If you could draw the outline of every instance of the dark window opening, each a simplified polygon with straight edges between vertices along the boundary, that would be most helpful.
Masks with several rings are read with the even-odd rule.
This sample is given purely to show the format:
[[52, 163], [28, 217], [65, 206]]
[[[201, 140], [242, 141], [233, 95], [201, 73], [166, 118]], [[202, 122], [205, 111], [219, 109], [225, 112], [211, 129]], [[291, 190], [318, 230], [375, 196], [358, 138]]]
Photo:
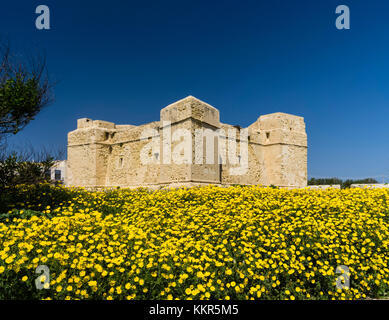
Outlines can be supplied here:
[[56, 181], [61, 180], [61, 170], [55, 170], [54, 174], [54, 178]]

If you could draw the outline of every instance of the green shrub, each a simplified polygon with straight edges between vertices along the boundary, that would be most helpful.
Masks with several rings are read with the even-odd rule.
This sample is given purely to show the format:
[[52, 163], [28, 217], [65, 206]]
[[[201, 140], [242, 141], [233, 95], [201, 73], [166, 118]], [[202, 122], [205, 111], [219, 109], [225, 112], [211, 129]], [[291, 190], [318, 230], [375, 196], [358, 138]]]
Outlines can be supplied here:
[[10, 187], [15, 186], [21, 184], [34, 184], [48, 182], [50, 181], [50, 176], [49, 172], [54, 163], [53, 159], [49, 157], [39, 162], [30, 161], [26, 161], [19, 155], [13, 153], [0, 160], [0, 190], [3, 190], [6, 186]]
[[47, 183], [42, 184], [7, 186], [3, 188], [0, 194], [0, 213], [7, 213], [11, 210], [16, 209], [27, 209], [37, 211], [41, 211], [47, 207], [54, 208], [60, 206], [73, 199], [80, 191], [59, 186], [54, 186]]

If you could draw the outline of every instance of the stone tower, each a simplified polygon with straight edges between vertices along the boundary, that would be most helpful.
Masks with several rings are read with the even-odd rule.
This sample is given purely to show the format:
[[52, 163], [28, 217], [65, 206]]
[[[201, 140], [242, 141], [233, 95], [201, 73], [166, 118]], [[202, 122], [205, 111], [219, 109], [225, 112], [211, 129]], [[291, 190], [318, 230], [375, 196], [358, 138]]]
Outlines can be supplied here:
[[119, 125], [109, 122], [84, 118], [77, 121], [77, 129], [68, 133], [68, 185], [92, 188], [111, 187], [135, 187], [192, 186], [208, 184], [226, 185], [237, 184], [249, 184], [272, 185], [291, 188], [307, 186], [307, 139], [304, 118], [283, 113], [277, 113], [260, 116], [249, 128], [242, 128], [219, 122], [219, 110], [194, 97], [190, 96], [161, 109], [160, 120], [140, 126], [126, 125]]

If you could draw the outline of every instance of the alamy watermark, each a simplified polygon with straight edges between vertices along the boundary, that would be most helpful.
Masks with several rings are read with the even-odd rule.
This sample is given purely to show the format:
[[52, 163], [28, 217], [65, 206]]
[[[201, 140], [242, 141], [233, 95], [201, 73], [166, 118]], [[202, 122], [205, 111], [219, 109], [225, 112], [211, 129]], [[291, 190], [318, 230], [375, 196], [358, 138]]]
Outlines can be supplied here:
[[[243, 128], [239, 130], [232, 128], [227, 130], [222, 129], [212, 130], [207, 128], [195, 129], [193, 136], [193, 131], [183, 128], [178, 128], [172, 132], [171, 121], [164, 121], [161, 130], [150, 128], [145, 129], [141, 134], [140, 141], [149, 141], [143, 147], [140, 152], [140, 160], [143, 165], [158, 164], [226, 164], [230, 165], [229, 172], [232, 175], [242, 175], [247, 173], [248, 169], [248, 128]], [[162, 155], [159, 154], [162, 150]]]
[[46, 5], [40, 5], [36, 7], [35, 13], [40, 15], [36, 18], [35, 23], [35, 25], [38, 30], [49, 30], [50, 28], [50, 10], [48, 6]]
[[[40, 5], [36, 7], [35, 13], [40, 15], [35, 19], [35, 25], [38, 30], [50, 30], [50, 8], [46, 5]], [[335, 13], [339, 15], [336, 19], [335, 24], [336, 28], [340, 30], [346, 29], [346, 30], [350, 29], [350, 8], [346, 5], [338, 5], [336, 8]]]
[[38, 290], [45, 289], [49, 289], [50, 287], [50, 271], [48, 266], [44, 265], [40, 265], [36, 268], [35, 273], [40, 274], [35, 280], [35, 285]]
[[336, 270], [336, 274], [341, 274], [337, 277], [336, 282], [336, 288], [341, 290], [350, 288], [350, 272], [349, 267], [348, 267], [344, 265], [339, 265], [341, 266], [337, 266]]
[[350, 10], [348, 6], [346, 5], [338, 5], [335, 11], [336, 14], [340, 14], [336, 19], [335, 24], [337, 29], [341, 30], [346, 29], [346, 30], [350, 29]]

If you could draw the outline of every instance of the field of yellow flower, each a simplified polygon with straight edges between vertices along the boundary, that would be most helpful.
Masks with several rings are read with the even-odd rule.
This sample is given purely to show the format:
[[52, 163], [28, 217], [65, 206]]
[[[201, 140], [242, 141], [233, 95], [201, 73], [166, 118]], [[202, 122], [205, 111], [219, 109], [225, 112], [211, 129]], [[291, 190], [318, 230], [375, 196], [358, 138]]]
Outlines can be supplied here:
[[[295, 190], [236, 186], [225, 188], [212, 186], [199, 188], [151, 191], [143, 189], [90, 192], [80, 189], [68, 189], [61, 187], [46, 187], [45, 192], [37, 187], [19, 186], [17, 191], [18, 202], [12, 203], [14, 208], [0, 217], [0, 298], [103, 299], [359, 299], [389, 296], [389, 189]], [[346, 265], [350, 272], [350, 288], [336, 289], [336, 266]], [[37, 290], [35, 280], [40, 276], [34, 272], [39, 265], [45, 265], [50, 269], [49, 281], [42, 290]]]

